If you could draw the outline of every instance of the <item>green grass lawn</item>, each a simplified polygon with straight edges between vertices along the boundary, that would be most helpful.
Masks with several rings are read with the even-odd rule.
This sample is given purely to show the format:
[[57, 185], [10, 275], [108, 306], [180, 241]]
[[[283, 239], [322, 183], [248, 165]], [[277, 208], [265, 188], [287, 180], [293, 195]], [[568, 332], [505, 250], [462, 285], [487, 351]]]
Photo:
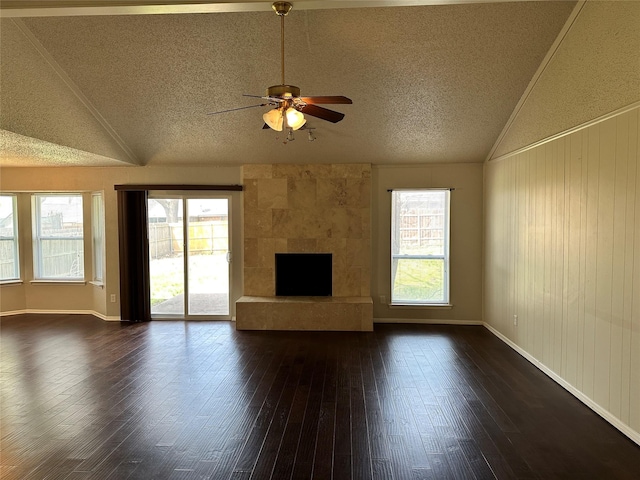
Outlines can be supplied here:
[[409, 301], [413, 302], [420, 301], [444, 301], [444, 263], [440, 260], [412, 259], [399, 259], [397, 262], [397, 269], [393, 289], [393, 297], [394, 301]]
[[[194, 255], [190, 257], [189, 268], [190, 293], [223, 293], [228, 291], [228, 265], [225, 254], [217, 254], [215, 255]], [[151, 304], [152, 306], [184, 293], [184, 261], [182, 256], [158, 259], [150, 261]]]

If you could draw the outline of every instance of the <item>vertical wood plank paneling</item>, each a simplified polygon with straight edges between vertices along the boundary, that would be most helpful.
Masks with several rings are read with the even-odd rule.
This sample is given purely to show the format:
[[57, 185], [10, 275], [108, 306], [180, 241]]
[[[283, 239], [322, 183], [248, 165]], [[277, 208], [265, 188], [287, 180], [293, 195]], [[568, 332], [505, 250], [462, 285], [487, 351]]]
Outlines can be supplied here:
[[581, 366], [581, 357], [579, 353], [580, 311], [580, 303], [581, 239], [581, 230], [582, 206], [581, 202], [582, 180], [582, 130], [569, 137], [570, 149], [568, 176], [568, 190], [570, 206], [569, 219], [569, 237], [567, 242], [568, 258], [568, 280], [566, 288], [567, 320], [567, 374], [566, 379], [572, 384], [577, 386], [578, 378], [578, 372]]
[[[634, 265], [633, 282], [633, 298], [631, 336], [631, 355], [630, 376], [629, 380], [630, 386], [630, 419], [629, 424], [635, 431], [640, 431], [640, 173], [637, 168], [636, 175], [634, 225], [634, 250], [633, 261]], [[638, 122], [635, 132], [636, 166], [640, 163], [640, 152], [638, 146], [640, 139], [640, 122]]]
[[563, 160], [563, 180], [562, 184], [563, 200], [563, 210], [564, 222], [562, 226], [563, 230], [563, 234], [561, 242], [562, 254], [562, 292], [558, 295], [561, 295], [562, 341], [561, 375], [566, 379], [569, 375], [569, 349], [570, 343], [569, 336], [570, 330], [568, 305], [569, 303], [569, 269], [570, 263], [569, 250], [571, 210], [571, 190], [569, 182], [571, 175], [571, 139], [570, 137], [564, 141]]
[[527, 257], [526, 252], [528, 237], [526, 233], [527, 203], [527, 191], [525, 187], [527, 183], [528, 162], [522, 161], [515, 162], [518, 173], [516, 190], [518, 197], [518, 212], [517, 217], [513, 219], [514, 227], [518, 232], [518, 276], [517, 291], [518, 299], [515, 314], [519, 315], [518, 322], [516, 328], [518, 344], [524, 344], [526, 337], [526, 317], [525, 312], [528, 289], [526, 287], [527, 276], [526, 272], [527, 264]]
[[611, 358], [611, 324], [612, 290], [613, 237], [614, 223], [614, 196], [616, 161], [616, 121], [600, 123], [599, 156], [600, 160], [598, 184], [598, 224], [596, 251], [596, 292], [595, 315], [594, 393], [593, 397], [600, 406], [609, 409], [610, 391], [609, 378]]
[[587, 173], [587, 208], [586, 241], [585, 262], [586, 266], [585, 287], [584, 345], [582, 374], [583, 378], [583, 385], [582, 389], [589, 397], [593, 399], [594, 385], [595, 359], [595, 339], [596, 305], [597, 255], [598, 221], [598, 187], [600, 160], [599, 155], [600, 125], [596, 125], [588, 130]]
[[564, 271], [564, 252], [565, 212], [564, 178], [565, 158], [565, 137], [553, 143], [555, 147], [555, 180], [554, 184], [555, 206], [555, 217], [552, 222], [555, 234], [554, 245], [554, 266], [552, 274], [555, 279], [552, 292], [554, 314], [553, 319], [553, 338], [554, 346], [553, 350], [554, 358], [552, 367], [554, 371], [563, 372], [564, 360], [563, 348], [565, 329], [565, 323], [563, 313]]
[[586, 234], [588, 227], [587, 221], [588, 217], [588, 205], [589, 183], [588, 179], [589, 151], [589, 131], [585, 129], [582, 133], [582, 164], [581, 187], [580, 196], [581, 200], [580, 239], [580, 253], [579, 308], [579, 320], [578, 349], [579, 361], [577, 387], [584, 392], [585, 339], [585, 327], [586, 323], [585, 319], [587, 310], [586, 297], [585, 293], [587, 273], [587, 236]]
[[[545, 196], [546, 194], [544, 181], [545, 177], [545, 149], [541, 148], [536, 150], [534, 153], [536, 157], [536, 173], [534, 189], [535, 201], [534, 211], [535, 219], [534, 235], [535, 243], [535, 258], [539, 260], [534, 263], [535, 275], [535, 280], [533, 301], [535, 306], [534, 311], [534, 350], [536, 358], [541, 359], [544, 363], [544, 352], [543, 348], [544, 342], [544, 290], [545, 246], [544, 242], [545, 238], [544, 228]], [[542, 328], [535, 328], [539, 322]]]
[[516, 286], [517, 272], [516, 268], [517, 234], [517, 229], [512, 227], [511, 223], [517, 212], [516, 195], [517, 188], [516, 181], [516, 165], [512, 163], [509, 166], [508, 184], [509, 182], [509, 202], [507, 214], [509, 218], [506, 225], [508, 230], [509, 240], [509, 259], [510, 263], [509, 268], [509, 306], [505, 320], [508, 327], [513, 333], [512, 338], [515, 333], [514, 329], [516, 328], [513, 324], [513, 317], [516, 307]]
[[[640, 431], [640, 154], [639, 149], [640, 107], [486, 166], [485, 257], [485, 320], [605, 410], [635, 431]], [[518, 314], [518, 326], [513, 325], [513, 314]]]
[[[504, 298], [496, 297], [499, 307], [498, 321], [504, 332], [505, 329], [505, 321], [506, 311], [508, 307], [508, 286], [509, 282], [507, 277], [509, 272], [508, 264], [509, 260], [506, 255], [500, 258], [500, 267], [502, 272], [502, 276], [499, 294]], [[501, 169], [499, 176], [499, 187], [503, 193], [502, 201], [499, 203], [498, 208], [502, 219], [502, 223], [500, 227], [500, 236], [506, 249], [508, 245], [508, 240], [506, 232], [508, 231], [506, 222], [507, 212], [508, 195], [509, 189], [507, 183], [507, 169]]]
[[522, 154], [523, 162], [525, 166], [524, 179], [525, 183], [520, 187], [524, 190], [526, 199], [525, 205], [526, 213], [524, 217], [520, 219], [525, 237], [525, 282], [522, 287], [525, 292], [525, 303], [524, 307], [525, 315], [525, 344], [528, 351], [534, 351], [534, 330], [535, 326], [534, 313], [534, 304], [533, 300], [535, 293], [532, 288], [534, 272], [532, 259], [533, 257], [532, 251], [535, 243], [531, 236], [531, 232], [533, 225], [534, 198], [532, 192], [532, 180], [535, 170], [535, 164], [532, 152], [528, 151]]
[[[626, 220], [627, 179], [629, 162], [628, 153], [628, 128], [629, 120], [627, 115], [621, 115], [616, 119], [614, 132], [616, 136], [615, 141], [615, 166], [614, 170], [615, 182], [613, 193], [613, 215], [611, 283], [610, 362], [608, 373], [610, 386], [608, 410], [618, 418], [621, 418], [621, 397], [623, 362], [622, 358], [623, 350], [624, 287]], [[620, 272], [617, 276], [614, 272]]]
[[542, 360], [545, 365], [552, 367], [553, 361], [552, 316], [551, 299], [553, 288], [551, 270], [552, 272], [553, 254], [552, 250], [553, 236], [554, 232], [551, 223], [551, 213], [555, 199], [553, 196], [553, 185], [554, 181], [553, 176], [554, 169], [553, 164], [554, 163], [552, 147], [553, 143], [548, 143], [544, 145], [544, 176], [543, 219], [542, 229], [543, 245], [543, 260], [544, 258], [543, 277], [542, 313], [543, 327], [543, 345], [542, 349], [543, 355]]
[[509, 318], [512, 334], [511, 338], [514, 339], [518, 337], [518, 327], [513, 324], [513, 315], [517, 313], [519, 306], [519, 296], [518, 298], [520, 273], [519, 266], [520, 257], [519, 252], [519, 229], [517, 225], [513, 223], [513, 219], [518, 217], [519, 211], [519, 175], [518, 164], [512, 162], [511, 166], [512, 176], [511, 203], [512, 209], [512, 219], [509, 227], [512, 231], [512, 266], [513, 270], [512, 275], [512, 299], [511, 303], [512, 307]]
[[634, 240], [638, 235], [640, 228], [640, 223], [635, 221], [635, 211], [636, 200], [640, 195], [640, 190], [635, 188], [637, 178], [640, 178], [640, 151], [638, 143], [640, 123], [640, 110], [634, 110], [627, 115], [629, 121], [627, 133], [628, 147], [628, 157], [629, 161], [627, 174], [625, 230], [625, 264], [622, 272], [624, 279], [622, 359], [621, 386], [621, 420], [629, 425], [630, 419], [630, 406], [631, 360], [633, 308], [634, 297], [638, 297], [639, 285], [633, 283], [634, 262], [628, 260], [634, 257]]
[[568, 223], [566, 220], [567, 210], [565, 179], [565, 174], [567, 158], [567, 139], [563, 137], [557, 144], [557, 154], [559, 160], [556, 165], [558, 182], [556, 182], [557, 202], [558, 202], [557, 211], [556, 227], [557, 235], [555, 248], [557, 257], [555, 273], [557, 284], [555, 293], [556, 309], [555, 345], [556, 359], [555, 370], [565, 376], [566, 368], [566, 350], [564, 347], [566, 343], [566, 335], [567, 325], [565, 311], [565, 304], [564, 300], [565, 296], [566, 274], [567, 270], [566, 263], [565, 239], [567, 235]]
[[530, 238], [528, 247], [529, 251], [529, 271], [528, 284], [530, 288], [528, 303], [529, 307], [528, 317], [529, 321], [528, 328], [528, 333], [531, 351], [537, 352], [538, 345], [536, 332], [538, 317], [536, 297], [538, 291], [536, 288], [539, 284], [537, 272], [538, 272], [538, 265], [531, 260], [535, 258], [540, 254], [537, 250], [539, 242], [536, 236], [537, 222], [536, 212], [538, 207], [537, 202], [538, 164], [538, 152], [533, 151], [528, 152], [530, 166], [528, 183], [529, 203], [529, 209], [526, 228]]

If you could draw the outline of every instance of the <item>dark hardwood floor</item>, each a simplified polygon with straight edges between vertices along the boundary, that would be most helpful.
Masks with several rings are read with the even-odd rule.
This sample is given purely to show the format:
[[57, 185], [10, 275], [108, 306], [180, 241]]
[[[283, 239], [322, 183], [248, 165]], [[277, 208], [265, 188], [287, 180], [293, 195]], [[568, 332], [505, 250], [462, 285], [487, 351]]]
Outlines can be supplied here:
[[290, 478], [379, 479], [486, 479], [491, 478], [640, 479], [640, 448], [617, 431], [482, 327], [395, 325], [376, 325], [374, 333], [238, 332], [227, 322], [155, 322], [131, 325], [105, 322], [89, 316], [25, 315], [1, 318], [1, 363], [2, 479], [286, 479]]

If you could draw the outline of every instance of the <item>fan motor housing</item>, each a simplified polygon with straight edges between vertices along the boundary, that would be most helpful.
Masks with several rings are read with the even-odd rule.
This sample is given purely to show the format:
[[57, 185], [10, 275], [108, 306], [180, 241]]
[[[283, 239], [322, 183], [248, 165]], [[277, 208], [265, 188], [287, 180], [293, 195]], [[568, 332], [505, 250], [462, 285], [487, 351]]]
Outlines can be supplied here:
[[275, 85], [267, 88], [267, 97], [291, 98], [300, 96], [300, 88], [296, 86], [290, 85]]

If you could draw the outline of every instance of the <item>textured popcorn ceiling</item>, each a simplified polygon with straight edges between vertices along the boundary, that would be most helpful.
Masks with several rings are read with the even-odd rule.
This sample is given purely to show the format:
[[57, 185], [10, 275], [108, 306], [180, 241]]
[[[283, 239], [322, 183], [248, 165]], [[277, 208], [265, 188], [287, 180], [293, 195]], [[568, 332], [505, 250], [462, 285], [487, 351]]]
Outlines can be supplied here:
[[[522, 106], [505, 136], [498, 145], [493, 157], [498, 157], [530, 144], [628, 105], [640, 101], [640, 0], [608, 2], [587, 2], [579, 14], [579, 20], [571, 29], [571, 33], [564, 41], [562, 47], [551, 60], [538, 80], [535, 87]], [[573, 72], [569, 76], [563, 72]]]
[[104, 156], [59, 145], [30, 137], [23, 136], [6, 130], [0, 130], [0, 145], [2, 145], [2, 167], [51, 166], [93, 166], [97, 167], [112, 166], [123, 166], [127, 164]]
[[[400, 164], [426, 162], [483, 162], [576, 2], [546, 2], [493, 3], [342, 9], [294, 9], [286, 20], [286, 82], [300, 87], [303, 95], [346, 95], [355, 103], [334, 107], [347, 115], [338, 125], [307, 117], [318, 140], [308, 143], [306, 131], [297, 132], [295, 141], [283, 146], [281, 135], [269, 130], [261, 130], [263, 107], [212, 116], [208, 112], [260, 103], [241, 94], [262, 95], [268, 86], [280, 83], [279, 20], [272, 11], [199, 14], [64, 16], [1, 19], [1, 30], [12, 32], [11, 42], [2, 42], [2, 129], [132, 164], [194, 165], [264, 163], [347, 163]], [[32, 75], [20, 66], [21, 58], [29, 58]], [[48, 164], [49, 159], [36, 157], [31, 164]], [[60, 75], [70, 80], [60, 88]], [[1, 166], [7, 163], [3, 147]]]

